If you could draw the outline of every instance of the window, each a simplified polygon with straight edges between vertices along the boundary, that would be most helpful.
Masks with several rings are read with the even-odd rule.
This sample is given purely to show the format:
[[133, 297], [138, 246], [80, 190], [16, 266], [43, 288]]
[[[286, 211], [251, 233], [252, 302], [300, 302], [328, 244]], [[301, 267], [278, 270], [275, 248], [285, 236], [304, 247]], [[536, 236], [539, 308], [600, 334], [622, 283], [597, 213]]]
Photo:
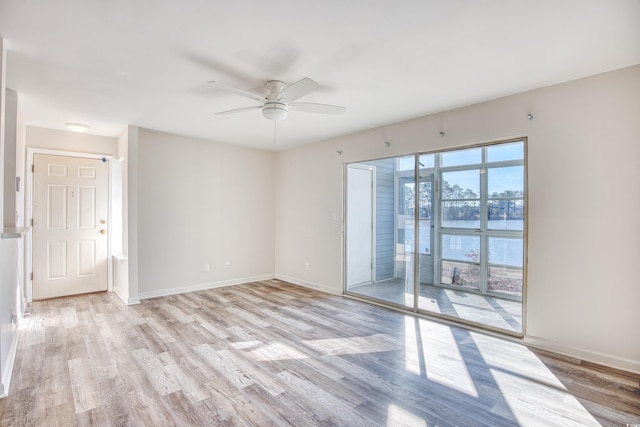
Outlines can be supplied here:
[[497, 293], [521, 299], [523, 278], [524, 182], [524, 142], [519, 141], [509, 143], [441, 153], [440, 180], [441, 184], [440, 199], [440, 281], [442, 285], [472, 288], [481, 293]]
[[442, 173], [441, 183], [442, 187], [441, 197], [442, 203], [442, 227], [448, 227], [477, 229], [480, 225], [480, 169], [466, 170]]

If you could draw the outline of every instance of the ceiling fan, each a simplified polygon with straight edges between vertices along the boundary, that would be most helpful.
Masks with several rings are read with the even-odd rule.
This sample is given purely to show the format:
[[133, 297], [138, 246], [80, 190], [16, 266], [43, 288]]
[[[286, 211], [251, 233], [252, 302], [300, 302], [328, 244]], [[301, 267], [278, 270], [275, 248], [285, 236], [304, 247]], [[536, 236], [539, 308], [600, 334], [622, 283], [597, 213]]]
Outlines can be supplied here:
[[344, 114], [346, 107], [325, 104], [302, 102], [295, 102], [299, 99], [318, 87], [318, 83], [306, 77], [298, 81], [287, 86], [284, 82], [277, 80], [273, 80], [267, 81], [265, 85], [269, 93], [264, 97], [251, 92], [215, 81], [207, 82], [222, 89], [234, 92], [263, 103], [259, 105], [224, 111], [215, 114], [219, 115], [232, 114], [251, 110], [262, 109], [263, 116], [269, 120], [277, 121], [285, 119], [288, 115], [288, 110], [293, 110], [310, 113], [331, 114]]

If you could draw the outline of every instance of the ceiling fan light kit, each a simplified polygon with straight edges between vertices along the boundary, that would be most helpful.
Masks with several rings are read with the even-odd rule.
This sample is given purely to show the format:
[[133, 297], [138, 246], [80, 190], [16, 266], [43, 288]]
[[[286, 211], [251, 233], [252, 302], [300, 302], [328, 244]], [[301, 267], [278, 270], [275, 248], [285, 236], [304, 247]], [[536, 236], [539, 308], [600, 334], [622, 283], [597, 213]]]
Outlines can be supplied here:
[[262, 112], [264, 117], [269, 120], [278, 121], [285, 119], [288, 115], [288, 105], [284, 103], [276, 101], [271, 102], [266, 102], [262, 108]]
[[262, 106], [253, 106], [219, 112], [215, 114], [220, 115], [232, 114], [258, 109], [262, 109], [263, 115], [266, 119], [273, 121], [279, 121], [287, 118], [289, 109], [308, 113], [331, 114], [343, 114], [346, 109], [340, 106], [314, 103], [296, 103], [295, 101], [307, 94], [318, 87], [318, 83], [306, 77], [288, 86], [283, 82], [279, 80], [273, 80], [267, 81], [265, 85], [269, 92], [267, 96], [263, 98], [258, 95], [248, 91], [214, 81], [209, 82], [222, 89], [239, 94], [252, 99], [263, 102]]

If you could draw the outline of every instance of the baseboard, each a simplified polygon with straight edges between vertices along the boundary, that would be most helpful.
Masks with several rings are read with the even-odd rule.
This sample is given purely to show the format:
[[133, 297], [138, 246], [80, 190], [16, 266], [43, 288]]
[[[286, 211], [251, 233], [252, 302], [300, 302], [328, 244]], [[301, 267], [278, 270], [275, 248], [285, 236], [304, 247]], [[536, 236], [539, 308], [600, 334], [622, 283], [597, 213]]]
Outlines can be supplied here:
[[124, 293], [119, 289], [118, 290], [117, 288], [112, 291], [121, 299], [121, 301], [127, 305], [131, 305], [140, 304], [140, 298], [136, 297], [130, 297]]
[[7, 396], [9, 392], [11, 380], [16, 358], [19, 337], [20, 333], [20, 329], [18, 328], [15, 333], [8, 354], [8, 356], [2, 371], [3, 373], [2, 377], [2, 381], [0, 393], [0, 398], [3, 398]]
[[204, 283], [183, 287], [144, 292], [140, 292], [138, 302], [140, 300], [159, 297], [191, 292], [210, 289], [248, 283], [265, 280], [273, 279], [275, 275], [271, 274], [265, 275], [234, 279], [224, 281]]
[[533, 347], [586, 361], [633, 373], [640, 374], [640, 361], [623, 358], [601, 353], [586, 350], [562, 344], [552, 341], [527, 335], [523, 339], [523, 344]]
[[141, 303], [141, 299], [138, 297], [129, 297], [127, 300], [126, 304], [129, 305], [134, 305], [139, 304]]
[[327, 287], [323, 285], [284, 275], [280, 274], [276, 274], [275, 277], [276, 279], [280, 280], [296, 285], [321, 291], [327, 293], [335, 295], [342, 295], [342, 289], [338, 290], [331, 288]]

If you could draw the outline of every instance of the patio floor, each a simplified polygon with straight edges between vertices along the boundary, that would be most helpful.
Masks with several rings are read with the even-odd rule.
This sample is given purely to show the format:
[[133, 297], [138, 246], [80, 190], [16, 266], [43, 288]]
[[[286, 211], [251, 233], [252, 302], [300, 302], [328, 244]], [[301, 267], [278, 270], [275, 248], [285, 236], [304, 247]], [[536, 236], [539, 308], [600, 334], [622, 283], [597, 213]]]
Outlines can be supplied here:
[[[462, 290], [445, 288], [428, 284], [420, 284], [419, 309], [428, 312], [437, 313], [474, 322], [496, 328], [518, 333], [522, 331], [522, 302], [468, 292]], [[353, 294], [365, 296], [409, 307], [413, 307], [413, 287], [408, 287], [408, 292], [405, 291], [405, 284], [403, 279], [392, 279], [386, 281], [349, 287], [348, 292]]]

